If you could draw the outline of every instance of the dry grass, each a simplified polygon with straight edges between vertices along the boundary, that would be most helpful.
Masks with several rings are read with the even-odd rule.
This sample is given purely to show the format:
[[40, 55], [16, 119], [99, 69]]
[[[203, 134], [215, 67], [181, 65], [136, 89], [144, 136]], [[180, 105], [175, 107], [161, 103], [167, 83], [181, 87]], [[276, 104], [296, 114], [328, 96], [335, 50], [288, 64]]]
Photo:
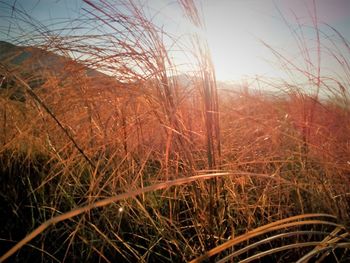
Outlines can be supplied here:
[[[196, 77], [185, 83], [177, 78], [177, 66], [170, 56], [171, 48], [182, 47], [180, 39], [165, 32], [150, 20], [144, 10], [133, 1], [122, 1], [120, 5], [110, 5], [111, 1], [96, 2], [86, 0], [88, 18], [84, 17], [78, 22], [94, 21], [96, 35], [74, 35], [60, 36], [30, 21], [37, 34], [29, 39], [42, 49], [26, 48], [36, 54], [19, 66], [9, 62], [13, 57], [1, 60], [0, 126], [3, 132], [0, 136], [0, 195], [1, 199], [0, 261], [83, 261], [173, 262], [209, 260], [222, 262], [251, 261], [258, 258], [274, 261], [338, 260], [345, 263], [349, 258], [350, 164], [348, 82], [322, 75], [317, 62], [308, 61], [308, 68], [299, 68], [277, 51], [268, 46], [290, 74], [301, 74], [308, 79], [307, 89], [292, 82], [258, 79], [255, 86], [278, 88], [281, 92], [272, 96], [249, 89], [238, 91], [218, 89], [206, 43], [198, 37], [190, 38], [191, 48], [182, 52], [194, 55], [196, 65], [192, 65]], [[54, 70], [41, 66], [39, 71], [32, 68], [46, 51], [77, 58], [78, 63], [61, 57]], [[194, 25], [202, 26], [198, 9], [192, 1], [178, 1]], [[89, 75], [81, 63], [111, 73], [113, 77], [95, 73]], [[336, 44], [348, 47], [348, 42], [334, 29], [340, 38]], [[343, 66], [345, 79], [349, 80], [349, 68]], [[339, 59], [344, 57], [335, 48], [333, 56]], [[318, 34], [317, 48], [322, 49], [321, 40]], [[326, 93], [331, 95], [327, 100], [321, 97]]]

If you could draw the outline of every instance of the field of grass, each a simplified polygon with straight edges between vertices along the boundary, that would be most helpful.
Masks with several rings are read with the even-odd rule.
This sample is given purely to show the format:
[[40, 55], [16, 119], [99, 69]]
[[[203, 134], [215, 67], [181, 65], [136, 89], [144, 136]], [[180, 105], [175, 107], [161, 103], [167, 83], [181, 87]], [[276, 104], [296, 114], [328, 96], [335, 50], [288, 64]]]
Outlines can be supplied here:
[[[96, 5], [86, 0], [93, 10], [95, 22], [108, 25], [115, 35], [102, 33], [92, 36], [97, 46], [89, 44], [85, 35], [78, 38], [69, 37], [54, 41], [40, 27], [32, 42], [37, 44], [29, 50], [34, 55], [23, 63], [11, 63], [13, 57], [3, 58], [0, 62], [0, 219], [0, 262], [128, 262], [252, 262], [309, 262], [348, 262], [350, 258], [350, 104], [349, 100], [350, 70], [349, 65], [350, 43], [334, 30], [339, 40], [336, 44], [345, 48], [349, 53], [337, 53], [340, 49], [334, 48], [333, 57], [343, 65], [342, 80], [322, 75], [318, 61], [307, 61], [305, 68], [295, 66], [293, 62], [266, 44], [289, 74], [295, 77], [290, 80], [255, 79], [250, 85], [234, 89], [222, 89], [217, 84], [207, 45], [193, 36], [191, 50], [195, 59], [191, 76], [182, 81], [163, 41], [168, 35], [151, 22], [139, 7], [130, 4], [120, 10], [108, 5]], [[32, 68], [45, 52], [60, 54], [60, 66]], [[192, 22], [200, 27], [200, 19], [193, 1], [180, 0], [179, 4]], [[95, 72], [87, 75], [87, 66], [114, 74], [115, 78]], [[84, 60], [62, 59], [79, 53]], [[325, 49], [318, 40], [318, 49]], [[106, 19], [118, 16], [118, 21]], [[276, 92], [267, 93], [272, 87]]]

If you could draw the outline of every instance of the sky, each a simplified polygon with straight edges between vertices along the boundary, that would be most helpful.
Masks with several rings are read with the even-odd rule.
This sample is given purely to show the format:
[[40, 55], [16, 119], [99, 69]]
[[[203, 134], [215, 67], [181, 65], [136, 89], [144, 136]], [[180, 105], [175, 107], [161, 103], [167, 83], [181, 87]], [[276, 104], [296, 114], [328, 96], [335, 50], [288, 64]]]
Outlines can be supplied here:
[[[207, 20], [207, 36], [211, 49], [213, 59], [216, 66], [216, 71], [219, 79], [236, 79], [246, 75], [252, 75], [257, 74], [272, 77], [279, 76], [279, 73], [271, 65], [270, 61], [274, 61], [270, 51], [261, 44], [260, 40], [265, 41], [273, 47], [282, 50], [283, 54], [289, 53], [291, 56], [295, 56], [297, 48], [289, 30], [283, 18], [293, 27], [297, 27], [298, 22], [295, 17], [296, 16], [302, 24], [308, 25], [312, 24], [308, 10], [312, 11], [312, 1], [308, 0], [278, 0], [274, 1], [264, 0], [227, 0], [213, 1], [207, 0], [203, 6], [206, 22]], [[319, 21], [330, 24], [340, 30], [340, 32], [350, 40], [350, 1], [346, 0], [316, 0], [318, 17]], [[315, 39], [315, 35], [312, 30], [306, 37], [311, 39]]]
[[[272, 54], [260, 41], [264, 41], [275, 48], [292, 57], [297, 57], [299, 52], [287, 23], [293, 28], [298, 28], [298, 23], [306, 26], [312, 24], [311, 18], [313, 13], [312, 0], [196, 0], [200, 4], [205, 24], [205, 29], [200, 31], [201, 35], [207, 39], [216, 71], [217, 79], [227, 81], [233, 81], [252, 76], [280, 77], [282, 73], [276, 68], [275, 59]], [[73, 19], [85, 13], [82, 8], [86, 7], [82, 0], [0, 0], [0, 38], [6, 38], [6, 31], [11, 18], [9, 6], [13, 5], [24, 10], [33, 17], [44, 24], [48, 24], [53, 20], [69, 18]], [[329, 30], [325, 24], [333, 25], [346, 39], [350, 40], [350, 0], [316, 0], [316, 7], [320, 29], [325, 31]], [[148, 0], [152, 8], [161, 12], [169, 21], [165, 21], [165, 26], [170, 30], [179, 32], [193, 29], [179, 12], [173, 0]], [[311, 49], [315, 47], [314, 41], [316, 36], [314, 31], [306, 29], [305, 36]], [[325, 57], [322, 61], [324, 68], [334, 69], [332, 62]]]

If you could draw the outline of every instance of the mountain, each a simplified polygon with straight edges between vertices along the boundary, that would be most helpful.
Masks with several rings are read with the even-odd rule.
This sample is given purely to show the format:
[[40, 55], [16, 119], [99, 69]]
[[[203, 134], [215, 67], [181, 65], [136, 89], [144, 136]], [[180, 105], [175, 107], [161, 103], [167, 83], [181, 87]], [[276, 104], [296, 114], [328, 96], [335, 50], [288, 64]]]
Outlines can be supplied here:
[[[50, 51], [30, 46], [18, 46], [4, 41], [0, 41], [0, 62], [5, 68], [1, 67], [0, 72], [0, 92], [6, 94], [13, 100], [25, 102], [25, 94], [24, 89], [18, 86], [9, 72], [14, 72], [28, 84], [31, 88], [36, 89], [42, 86], [49, 81], [56, 80], [60, 86], [68, 86], [67, 83], [69, 83], [71, 88], [84, 85], [89, 88], [95, 87], [96, 92], [98, 92], [98, 87], [107, 86], [123, 86], [123, 84], [111, 77], [96, 70], [90, 68], [70, 58], [58, 55]], [[79, 85], [76, 84], [80, 81]]]
[[[84, 65], [80, 62], [67, 57], [62, 56], [50, 51], [35, 47], [29, 46], [18, 46], [4, 41], [0, 41], [0, 65], [2, 64], [18, 75], [29, 84], [31, 88], [37, 89], [46, 85], [50, 81], [55, 81], [68, 92], [69, 89], [83, 89], [98, 93], [108, 89], [113, 93], [117, 93], [120, 95], [132, 96], [132, 94], [146, 92], [138, 82], [131, 84], [121, 83], [114, 78]], [[0, 93], [6, 93], [10, 99], [23, 102], [25, 101], [25, 91], [12, 80], [10, 74], [7, 74], [5, 70], [0, 70]], [[187, 74], [180, 74], [169, 78], [177, 85], [185, 89], [191, 86], [198, 81], [198, 77]], [[217, 81], [217, 86], [220, 91], [227, 91], [241, 93], [242, 89], [242, 84]], [[55, 89], [50, 84], [50, 90]], [[147, 81], [152, 83], [152, 80]]]
[[83, 70], [86, 75], [90, 77], [110, 77], [96, 70], [89, 68], [85, 66], [80, 62], [78, 62], [68, 57], [61, 56], [54, 53], [40, 48], [29, 46], [17, 46], [10, 43], [4, 41], [0, 41], [0, 63], [15, 66], [20, 66], [25, 70], [36, 71], [45, 70], [56, 71], [57, 74], [62, 74], [65, 70], [74, 68], [74, 69], [79, 71]]

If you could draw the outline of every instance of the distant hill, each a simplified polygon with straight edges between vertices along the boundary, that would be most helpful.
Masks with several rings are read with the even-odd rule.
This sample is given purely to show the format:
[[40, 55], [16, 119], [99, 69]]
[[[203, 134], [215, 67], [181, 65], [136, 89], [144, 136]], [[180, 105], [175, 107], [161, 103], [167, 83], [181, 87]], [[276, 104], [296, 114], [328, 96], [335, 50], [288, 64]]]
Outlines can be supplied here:
[[[84, 85], [87, 85], [88, 89], [92, 88], [91, 92], [98, 92], [102, 89], [110, 89], [114, 86], [114, 91], [120, 95], [132, 92], [136, 90], [142, 93], [142, 87], [135, 82], [134, 85], [119, 82], [114, 78], [84, 65], [80, 62], [64, 56], [58, 55], [53, 52], [30, 46], [18, 46], [4, 41], [0, 41], [0, 63], [11, 69], [18, 74], [34, 89], [41, 87], [50, 79], [56, 79], [60, 85], [69, 88], [79, 87], [78, 81], [85, 81]], [[0, 87], [0, 91], [6, 89], [9, 97], [13, 100], [21, 101], [25, 101], [25, 94], [24, 90], [11, 80], [11, 76], [5, 76], [6, 72], [0, 70], [0, 80], [2, 79]], [[197, 79], [196, 75], [180, 74], [170, 78], [183, 88], [186, 89], [195, 83]], [[242, 89], [241, 85], [227, 82], [217, 81], [217, 88], [222, 91], [233, 91], [239, 93]], [[115, 90], [116, 86], [123, 89]]]
[[[48, 79], [53, 78], [57, 79], [59, 82], [76, 81], [78, 77], [85, 80], [89, 83], [88, 87], [99, 86], [108, 82], [108, 86], [114, 85], [123, 85], [117, 81], [117, 80], [98, 71], [87, 67], [81, 63], [67, 57], [61, 56], [49, 51], [34, 47], [28, 46], [17, 46], [4, 41], [0, 41], [0, 64], [2, 64], [20, 76], [34, 89], [42, 86]], [[14, 100], [25, 101], [25, 97], [23, 89], [17, 87], [17, 85], [12, 81], [10, 76], [2, 69], [0, 73], [1, 84], [0, 89], [4, 89], [11, 90], [10, 98]]]
[[47, 69], [52, 71], [55, 70], [59, 74], [64, 73], [61, 71], [74, 67], [76, 71], [84, 69], [87, 76], [94, 77], [98, 76], [101, 77], [106, 77], [108, 76], [96, 70], [89, 68], [78, 62], [70, 58], [58, 55], [52, 52], [42, 49], [36, 47], [26, 46], [17, 46], [10, 43], [4, 41], [0, 41], [0, 62], [6, 64], [10, 64], [13, 66], [19, 66], [24, 67], [25, 70], [43, 70]]

